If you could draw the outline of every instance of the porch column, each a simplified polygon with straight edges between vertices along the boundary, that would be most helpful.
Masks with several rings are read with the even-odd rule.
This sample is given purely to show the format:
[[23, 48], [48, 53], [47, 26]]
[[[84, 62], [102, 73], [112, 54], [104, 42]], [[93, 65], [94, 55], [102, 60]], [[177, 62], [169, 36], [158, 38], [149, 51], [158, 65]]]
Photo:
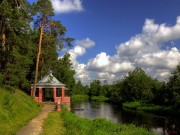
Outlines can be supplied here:
[[33, 87], [31, 87], [30, 91], [30, 95], [33, 96]]
[[54, 95], [54, 100], [55, 102], [56, 94], [56, 87], [53, 88], [54, 93], [53, 91]]
[[39, 102], [42, 102], [42, 87], [39, 87]]

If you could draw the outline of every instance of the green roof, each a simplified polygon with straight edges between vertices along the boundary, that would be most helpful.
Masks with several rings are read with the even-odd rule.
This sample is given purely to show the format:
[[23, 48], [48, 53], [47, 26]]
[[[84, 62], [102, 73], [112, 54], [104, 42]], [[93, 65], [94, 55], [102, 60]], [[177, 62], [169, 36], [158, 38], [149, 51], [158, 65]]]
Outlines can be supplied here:
[[36, 87], [49, 87], [47, 88], [52, 87], [57, 87], [58, 88], [65, 87], [65, 84], [62, 83], [55, 78], [52, 74], [51, 72], [49, 75], [47, 75], [40, 80], [36, 85]]

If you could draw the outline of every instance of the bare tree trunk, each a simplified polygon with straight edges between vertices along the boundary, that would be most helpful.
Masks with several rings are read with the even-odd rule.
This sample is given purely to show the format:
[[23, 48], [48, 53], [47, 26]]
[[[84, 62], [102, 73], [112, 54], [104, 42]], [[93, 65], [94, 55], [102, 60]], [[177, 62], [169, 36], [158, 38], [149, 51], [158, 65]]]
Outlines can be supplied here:
[[2, 37], [2, 51], [5, 51], [5, 44], [6, 36], [3, 32]]
[[36, 87], [38, 75], [39, 61], [41, 53], [41, 52], [42, 38], [44, 29], [44, 25], [42, 24], [40, 31], [40, 34], [38, 48], [38, 52], [37, 56], [36, 65], [35, 77], [34, 82], [33, 93], [33, 97], [35, 97], [36, 89]]

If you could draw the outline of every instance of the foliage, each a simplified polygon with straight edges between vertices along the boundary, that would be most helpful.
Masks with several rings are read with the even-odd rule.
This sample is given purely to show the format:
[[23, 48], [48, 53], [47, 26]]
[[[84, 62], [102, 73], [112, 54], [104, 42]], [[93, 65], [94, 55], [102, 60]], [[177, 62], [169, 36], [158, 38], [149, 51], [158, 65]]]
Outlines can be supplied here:
[[142, 135], [149, 135], [153, 134], [147, 131], [147, 130], [143, 128], [137, 127], [136, 126], [131, 124], [131, 125], [116, 124], [111, 121], [101, 118], [97, 118], [93, 120], [88, 118], [81, 118], [74, 114], [66, 110], [62, 110], [61, 115], [61, 116], [64, 121], [64, 125], [66, 128], [71, 130], [66, 130], [66, 135], [104, 135]]
[[[56, 21], [51, 18], [54, 16], [51, 0], [39, 0], [31, 5], [25, 0], [15, 0], [7, 1], [3, 0], [0, 5], [0, 56], [0, 85], [7, 85], [19, 88], [25, 90], [29, 90], [30, 84], [34, 82], [36, 63], [40, 63], [38, 65], [39, 69], [38, 80], [45, 76], [48, 73], [49, 69], [54, 70], [55, 73], [59, 73], [62, 70], [58, 78], [62, 78], [62, 82], [66, 84], [69, 88], [73, 89], [75, 85], [75, 81], [74, 76], [75, 72], [72, 68], [72, 64], [68, 61], [70, 56], [67, 53], [63, 58], [58, 60], [58, 52], [62, 49], [67, 46], [72, 46], [71, 41], [72, 43], [73, 39], [65, 36], [67, 29], [62, 25], [60, 21]], [[41, 41], [42, 46], [37, 46], [40, 42], [40, 37], [42, 37]], [[36, 59], [37, 52], [40, 52], [39, 57], [40, 58]]]
[[0, 134], [4, 134], [9, 135], [15, 134], [16, 131], [22, 127], [31, 119], [35, 116], [36, 116], [39, 111], [39, 109], [37, 103], [30, 97], [21, 91], [16, 89], [11, 90], [3, 88], [0, 88], [0, 93], [1, 91], [0, 98]]
[[90, 84], [90, 88], [89, 95], [92, 96], [99, 96], [100, 95], [101, 87], [101, 81], [99, 80], [93, 80]]
[[14, 86], [25, 89], [30, 86], [29, 85], [29, 81], [27, 77], [29, 73], [29, 69], [31, 65], [32, 63], [33, 65], [33, 60], [32, 58], [34, 54], [34, 47], [35, 47], [31, 39], [31, 31], [30, 26], [29, 24], [31, 20], [30, 11], [30, 7], [28, 2], [24, 0], [19, 0], [5, 1], [5, 0], [1, 2], [0, 7], [0, 53], [1, 55], [0, 60], [0, 64], [1, 82], [4, 84]]
[[134, 71], [130, 72], [129, 73], [127, 77], [125, 77], [122, 88], [121, 93], [123, 100], [127, 101], [142, 100], [147, 101], [151, 101], [153, 97], [152, 89], [151, 91], [153, 85], [152, 84], [153, 79], [146, 75], [146, 73], [140, 68], [136, 68]]
[[73, 70], [71, 61], [70, 60], [70, 56], [67, 52], [63, 57], [64, 58], [61, 58], [57, 59], [53, 65], [52, 70], [53, 68], [53, 75], [60, 81], [65, 84], [66, 84], [66, 88], [67, 86], [70, 90], [74, 90], [75, 85], [75, 81], [74, 77], [75, 73], [75, 70]]
[[177, 65], [176, 69], [171, 72], [171, 77], [170, 77], [168, 82], [166, 86], [166, 95], [169, 103], [173, 105], [177, 108], [179, 108], [180, 106], [180, 84], [179, 86], [180, 82], [180, 64], [178, 65]]

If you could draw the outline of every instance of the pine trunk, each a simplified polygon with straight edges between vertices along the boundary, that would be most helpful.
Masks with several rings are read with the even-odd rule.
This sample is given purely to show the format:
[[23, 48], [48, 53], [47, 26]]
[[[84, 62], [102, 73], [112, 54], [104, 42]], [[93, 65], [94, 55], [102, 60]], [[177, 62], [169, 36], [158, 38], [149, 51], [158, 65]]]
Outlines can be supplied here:
[[36, 63], [36, 69], [35, 74], [34, 85], [33, 89], [34, 87], [33, 92], [33, 97], [35, 97], [36, 89], [36, 87], [38, 75], [39, 61], [41, 53], [41, 52], [42, 38], [44, 29], [44, 25], [42, 25], [40, 31], [40, 35], [38, 47], [38, 51]]
[[2, 37], [2, 51], [5, 51], [5, 44], [6, 36], [3, 32]]

